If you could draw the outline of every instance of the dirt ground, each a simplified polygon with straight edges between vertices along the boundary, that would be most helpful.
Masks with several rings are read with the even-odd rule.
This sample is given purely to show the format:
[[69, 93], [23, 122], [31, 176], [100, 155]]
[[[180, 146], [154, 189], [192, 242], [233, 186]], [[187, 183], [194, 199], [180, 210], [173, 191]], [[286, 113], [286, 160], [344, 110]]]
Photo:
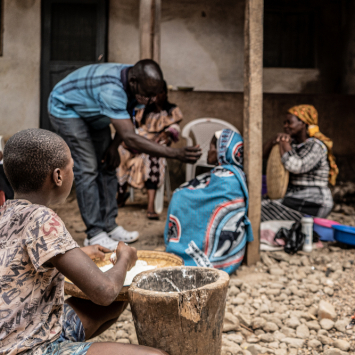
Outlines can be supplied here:
[[[147, 198], [144, 192], [145, 191], [135, 190], [134, 201], [132, 202], [128, 199], [125, 207], [119, 209], [118, 216], [116, 220], [117, 224], [122, 226], [127, 230], [131, 231], [135, 230], [140, 233], [140, 237], [138, 241], [130, 244], [139, 250], [158, 250], [162, 251], [165, 249], [163, 237], [167, 212], [168, 202], [165, 200], [165, 206], [159, 221], [151, 221], [146, 218], [146, 208]], [[82, 246], [86, 236], [85, 231], [85, 226], [82, 220], [76, 198], [75, 191], [72, 191], [65, 204], [53, 208], [55, 211], [64, 222], [75, 241], [77, 241], [80, 246]]]

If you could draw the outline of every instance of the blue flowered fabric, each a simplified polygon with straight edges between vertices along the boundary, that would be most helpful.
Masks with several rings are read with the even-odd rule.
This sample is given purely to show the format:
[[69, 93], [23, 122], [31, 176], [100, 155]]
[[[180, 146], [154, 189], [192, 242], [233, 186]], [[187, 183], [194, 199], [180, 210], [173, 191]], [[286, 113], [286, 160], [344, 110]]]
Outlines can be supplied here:
[[64, 305], [63, 320], [63, 329], [61, 334], [59, 338], [51, 343], [47, 343], [43, 344], [28, 352], [24, 352], [27, 355], [86, 355], [87, 352], [92, 343], [88, 342], [85, 342], [85, 333], [83, 325], [80, 319], [73, 309], [69, 305], [65, 303]]
[[48, 102], [48, 110], [51, 115], [61, 118], [81, 118], [94, 128], [98, 129], [106, 127], [110, 124], [110, 118], [117, 119], [129, 119], [130, 115], [127, 110], [128, 97], [122, 81], [121, 72], [125, 69], [130, 67], [130, 65], [111, 63], [105, 63], [103, 64], [95, 64], [82, 67], [67, 76], [56, 85], [50, 95]]
[[243, 170], [243, 140], [240, 134], [227, 129], [222, 132], [217, 142], [217, 149], [219, 166], [215, 167], [210, 173], [203, 174], [184, 184], [174, 192], [168, 211], [168, 218], [164, 234], [166, 251], [180, 256], [185, 260], [185, 265], [192, 266], [214, 267], [225, 271], [231, 274], [238, 268], [243, 259], [247, 242], [253, 241], [253, 237], [250, 222], [247, 217], [248, 203], [248, 191]]

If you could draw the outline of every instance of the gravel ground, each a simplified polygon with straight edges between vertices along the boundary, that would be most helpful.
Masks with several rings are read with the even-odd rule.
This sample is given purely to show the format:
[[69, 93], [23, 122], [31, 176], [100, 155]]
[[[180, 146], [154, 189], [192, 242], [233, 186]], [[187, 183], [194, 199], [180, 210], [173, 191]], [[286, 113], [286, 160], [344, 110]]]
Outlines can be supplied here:
[[[329, 245], [322, 249], [314, 251], [310, 254], [302, 253], [292, 256], [282, 252], [261, 253], [262, 262], [253, 267], [242, 266], [235, 275], [231, 276], [228, 294], [224, 327], [222, 355], [243, 355], [273, 354], [278, 355], [295, 354], [315, 354], [334, 355], [355, 353], [355, 335], [352, 330], [345, 329], [354, 311], [355, 300], [354, 287], [354, 275], [355, 267], [353, 263], [355, 250], [346, 250], [334, 245]], [[138, 344], [130, 309], [127, 309], [116, 324], [93, 341], [113, 341]]]

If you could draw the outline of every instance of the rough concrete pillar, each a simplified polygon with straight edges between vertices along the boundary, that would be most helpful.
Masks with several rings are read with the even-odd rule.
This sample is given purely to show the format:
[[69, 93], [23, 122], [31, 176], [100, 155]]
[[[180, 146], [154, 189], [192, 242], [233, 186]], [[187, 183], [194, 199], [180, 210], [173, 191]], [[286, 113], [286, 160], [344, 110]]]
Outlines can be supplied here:
[[263, 0], [246, 0], [245, 22], [244, 33], [244, 55], [245, 59], [244, 66], [244, 99], [243, 122], [244, 144], [244, 170], [247, 176], [249, 193], [249, 219], [251, 220], [254, 236], [254, 241], [247, 246], [247, 264], [250, 265], [255, 263], [259, 260], [260, 256], [259, 250], [260, 244], [259, 232], [260, 228], [261, 202], [262, 174], [262, 117], [263, 95], [262, 81], [263, 73]]
[[140, 0], [139, 26], [140, 32], [140, 59], [153, 59], [159, 63], [160, 61], [160, 33], [161, 11], [161, 0]]

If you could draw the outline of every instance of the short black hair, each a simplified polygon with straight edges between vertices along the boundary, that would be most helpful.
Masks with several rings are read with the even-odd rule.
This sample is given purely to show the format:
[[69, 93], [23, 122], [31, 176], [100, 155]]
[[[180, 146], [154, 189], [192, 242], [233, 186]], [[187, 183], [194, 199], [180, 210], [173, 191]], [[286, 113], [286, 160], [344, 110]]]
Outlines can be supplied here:
[[140, 94], [149, 97], [155, 96], [160, 93], [164, 90], [164, 80], [162, 71], [158, 63], [153, 60], [149, 59], [144, 59], [137, 62], [131, 69], [131, 75], [135, 77], [141, 91]]
[[12, 187], [15, 192], [24, 193], [35, 192], [41, 189], [48, 175], [52, 173], [55, 168], [63, 168], [69, 163], [67, 151], [67, 146], [64, 140], [56, 134], [50, 131], [42, 129], [26, 129], [15, 134], [6, 142], [4, 150], [4, 167], [5, 173]]

